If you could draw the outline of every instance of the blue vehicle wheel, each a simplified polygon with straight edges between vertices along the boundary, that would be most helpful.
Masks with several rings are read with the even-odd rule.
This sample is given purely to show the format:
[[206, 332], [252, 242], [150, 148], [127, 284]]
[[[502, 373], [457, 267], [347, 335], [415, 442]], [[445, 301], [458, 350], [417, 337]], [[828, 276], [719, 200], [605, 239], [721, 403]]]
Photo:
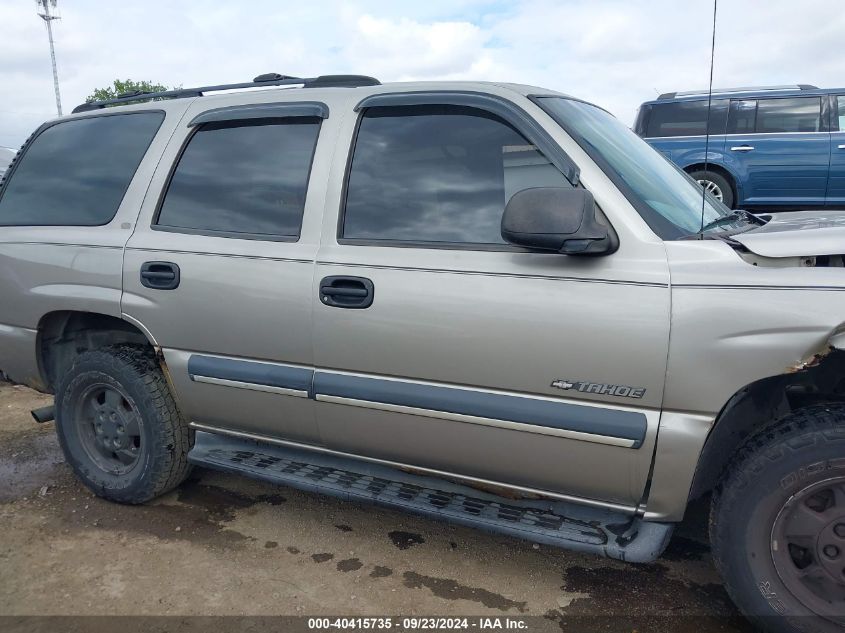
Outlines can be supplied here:
[[690, 176], [694, 179], [710, 194], [729, 208], [734, 208], [735, 201], [732, 187], [729, 181], [725, 177], [718, 173], [711, 171], [698, 170], [690, 173]]

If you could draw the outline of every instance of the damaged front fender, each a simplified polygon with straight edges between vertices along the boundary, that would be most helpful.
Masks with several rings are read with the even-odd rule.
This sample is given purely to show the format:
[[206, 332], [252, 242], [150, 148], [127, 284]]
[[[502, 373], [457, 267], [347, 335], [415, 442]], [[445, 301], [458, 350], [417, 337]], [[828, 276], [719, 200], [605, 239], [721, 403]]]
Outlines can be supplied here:
[[801, 372], [819, 366], [828, 356], [837, 351], [845, 351], [845, 328], [841, 326], [834, 331], [828, 339], [823, 350], [815, 352], [806, 357], [799, 362], [791, 365], [786, 368], [786, 373], [789, 374]]

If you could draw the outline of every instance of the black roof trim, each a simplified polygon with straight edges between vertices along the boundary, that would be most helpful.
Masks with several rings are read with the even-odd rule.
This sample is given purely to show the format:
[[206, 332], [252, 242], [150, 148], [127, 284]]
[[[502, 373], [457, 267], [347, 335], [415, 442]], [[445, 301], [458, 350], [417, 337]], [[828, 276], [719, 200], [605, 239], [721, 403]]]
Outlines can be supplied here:
[[348, 87], [371, 86], [382, 85], [378, 79], [372, 77], [360, 75], [324, 75], [311, 80], [307, 80], [304, 87], [308, 88], [327, 87]]
[[255, 77], [253, 81], [239, 83], [214, 85], [183, 89], [178, 89], [156, 92], [148, 92], [138, 91], [130, 93], [124, 93], [113, 99], [83, 103], [73, 109], [73, 114], [82, 112], [100, 109], [110, 106], [160, 99], [173, 99], [203, 96], [205, 92], [210, 92], [272, 86], [293, 86], [300, 85], [304, 88], [333, 87], [352, 87], [380, 85], [379, 81], [372, 77], [361, 75], [327, 75], [311, 78], [301, 78], [272, 73], [267, 73]]

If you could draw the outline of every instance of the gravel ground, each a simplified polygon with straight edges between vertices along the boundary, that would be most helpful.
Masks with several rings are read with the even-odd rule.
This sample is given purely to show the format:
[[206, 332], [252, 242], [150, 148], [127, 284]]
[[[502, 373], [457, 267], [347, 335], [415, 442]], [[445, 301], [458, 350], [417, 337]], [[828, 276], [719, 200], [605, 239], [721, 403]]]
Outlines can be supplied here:
[[409, 615], [542, 616], [551, 627], [566, 630], [566, 617], [612, 615], [664, 623], [665, 630], [748, 631], [730, 602], [713, 567], [705, 537], [706, 506], [695, 508], [677, 533], [664, 557], [655, 564], [636, 566], [532, 544], [394, 512], [272, 486], [208, 470], [196, 470], [180, 489], [144, 506], [120, 506], [95, 497], [75, 480], [59, 449], [52, 424], [36, 425], [27, 412], [50, 399], [23, 387], [0, 385], [0, 616], [49, 615]]

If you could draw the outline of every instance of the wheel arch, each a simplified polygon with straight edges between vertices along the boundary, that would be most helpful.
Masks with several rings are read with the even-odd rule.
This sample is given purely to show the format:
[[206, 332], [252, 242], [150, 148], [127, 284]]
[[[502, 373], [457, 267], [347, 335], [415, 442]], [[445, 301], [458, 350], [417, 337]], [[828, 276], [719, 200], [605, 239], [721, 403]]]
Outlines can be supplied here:
[[151, 335], [141, 324], [102, 313], [70, 310], [51, 311], [42, 316], [38, 323], [36, 342], [36, 355], [43, 384], [52, 392], [62, 371], [69, 367], [76, 355], [82, 352], [124, 343], [145, 346], [157, 351], [158, 347]]
[[761, 379], [742, 387], [724, 405], [708, 435], [698, 460], [689, 494], [690, 502], [715, 489], [736, 451], [755, 433], [800, 408], [826, 402], [845, 402], [845, 351], [835, 337], [830, 348], [782, 374]]

